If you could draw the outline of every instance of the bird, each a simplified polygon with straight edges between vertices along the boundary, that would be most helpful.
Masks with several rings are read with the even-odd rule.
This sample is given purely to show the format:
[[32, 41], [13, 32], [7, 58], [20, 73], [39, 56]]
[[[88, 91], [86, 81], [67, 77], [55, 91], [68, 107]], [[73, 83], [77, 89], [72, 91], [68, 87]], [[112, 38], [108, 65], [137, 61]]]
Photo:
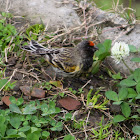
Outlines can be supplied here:
[[47, 48], [43, 46], [37, 42], [33, 40], [31, 40], [29, 45], [23, 46], [20, 48], [22, 49], [32, 53], [32, 54], [42, 56], [40, 57], [44, 57], [47, 62], [52, 65], [53, 68], [56, 73], [56, 75], [64, 77], [70, 77], [77, 76], [83, 73], [89, 72], [89, 71], [92, 66], [93, 60], [93, 56], [96, 50], [98, 50], [98, 49], [93, 42], [94, 41], [85, 40], [81, 41], [76, 47], [71, 47], [53, 48]]

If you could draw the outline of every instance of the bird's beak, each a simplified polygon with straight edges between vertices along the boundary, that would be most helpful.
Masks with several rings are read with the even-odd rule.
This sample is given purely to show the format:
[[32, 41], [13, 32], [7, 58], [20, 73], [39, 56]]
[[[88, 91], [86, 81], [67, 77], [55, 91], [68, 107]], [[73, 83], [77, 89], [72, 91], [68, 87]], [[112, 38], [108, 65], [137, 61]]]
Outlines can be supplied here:
[[94, 46], [95, 50], [99, 50], [100, 49], [96, 46]]
[[96, 51], [100, 49], [98, 47], [94, 45], [93, 49], [94, 53]]

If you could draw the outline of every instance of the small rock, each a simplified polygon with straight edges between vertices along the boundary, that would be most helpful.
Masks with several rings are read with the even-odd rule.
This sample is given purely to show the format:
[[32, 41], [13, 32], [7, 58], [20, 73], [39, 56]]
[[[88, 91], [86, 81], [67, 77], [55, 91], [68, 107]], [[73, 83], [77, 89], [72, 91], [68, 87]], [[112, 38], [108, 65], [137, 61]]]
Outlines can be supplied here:
[[23, 68], [22, 67], [22, 64], [16, 64], [15, 67], [19, 69]]
[[12, 77], [16, 80], [21, 80], [23, 78], [23, 74], [19, 73], [14, 73], [16, 74]]
[[31, 93], [32, 98], [33, 97], [40, 98], [44, 98], [45, 96], [45, 90], [43, 90], [39, 88], [33, 88], [33, 89]]
[[12, 57], [8, 59], [8, 64], [11, 66], [15, 65], [17, 60], [15, 57]]
[[20, 89], [26, 96], [30, 96], [30, 87], [28, 86], [20, 86]]
[[71, 97], [65, 97], [62, 99], [58, 100], [58, 103], [63, 107], [68, 110], [78, 110], [81, 106], [81, 102], [76, 100], [77, 99], [75, 99]]
[[14, 88], [11, 90], [15, 91], [19, 91], [20, 89], [21, 83], [16, 81]]

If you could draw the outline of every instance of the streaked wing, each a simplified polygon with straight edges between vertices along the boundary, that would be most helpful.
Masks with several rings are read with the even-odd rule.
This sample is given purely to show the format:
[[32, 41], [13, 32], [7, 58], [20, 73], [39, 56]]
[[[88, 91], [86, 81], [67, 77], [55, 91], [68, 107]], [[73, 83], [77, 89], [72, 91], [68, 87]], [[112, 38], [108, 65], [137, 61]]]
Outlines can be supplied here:
[[75, 55], [72, 54], [75, 53], [73, 48], [62, 48], [62, 49], [58, 54], [54, 55], [53, 56], [52, 62], [53, 64], [54, 65], [58, 68], [68, 73], [71, 72], [79, 71], [80, 67], [77, 65], [77, 61], [75, 61]]

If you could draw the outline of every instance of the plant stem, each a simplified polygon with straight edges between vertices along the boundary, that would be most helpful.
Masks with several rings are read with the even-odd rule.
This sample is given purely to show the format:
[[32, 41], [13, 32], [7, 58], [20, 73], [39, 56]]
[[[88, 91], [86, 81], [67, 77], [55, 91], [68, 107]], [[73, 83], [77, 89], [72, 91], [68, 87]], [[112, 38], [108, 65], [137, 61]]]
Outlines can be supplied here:
[[133, 73], [133, 70], [130, 68], [129, 67], [125, 62], [123, 58], [122, 61], [126, 67], [127, 67], [131, 74]]

